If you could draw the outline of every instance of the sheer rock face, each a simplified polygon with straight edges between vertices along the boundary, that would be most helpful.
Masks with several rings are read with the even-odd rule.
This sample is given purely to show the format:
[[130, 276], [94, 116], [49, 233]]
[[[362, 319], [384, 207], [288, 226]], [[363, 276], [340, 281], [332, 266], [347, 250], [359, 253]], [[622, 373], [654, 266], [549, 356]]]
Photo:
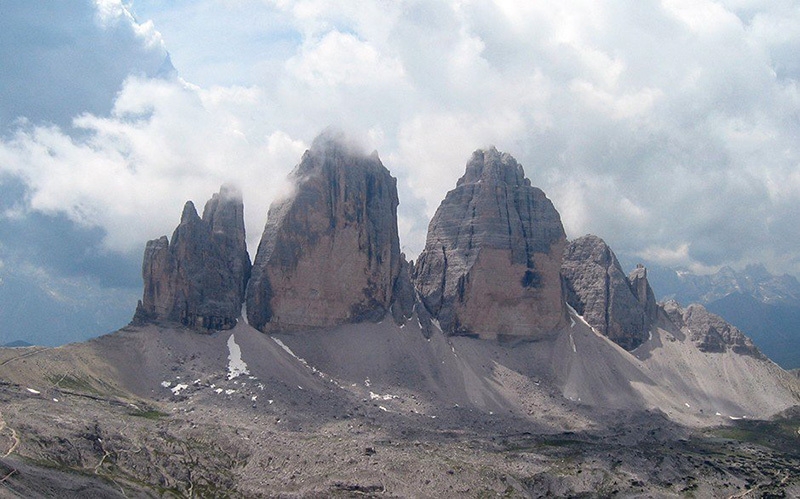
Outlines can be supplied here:
[[565, 324], [566, 313], [559, 270], [566, 238], [560, 217], [552, 203], [540, 189], [533, 187], [514, 158], [492, 148], [475, 152], [467, 165], [466, 172], [442, 203], [430, 223], [425, 247], [418, 259], [414, 272], [415, 286], [424, 305], [446, 334], [475, 335], [484, 338], [504, 338], [537, 337], [556, 330]]
[[651, 325], [657, 318], [657, 307], [655, 298], [646, 278], [646, 270], [642, 267], [637, 268], [631, 275], [631, 282], [626, 276], [611, 248], [597, 236], [587, 235], [570, 242], [566, 247], [562, 269], [567, 295], [567, 302], [595, 329], [627, 350], [633, 350], [648, 338]]
[[166, 236], [147, 242], [143, 262], [144, 293], [134, 320], [156, 320], [175, 321], [192, 328], [217, 330], [233, 328], [241, 312], [245, 288], [250, 272], [250, 262], [246, 247], [241, 194], [234, 187], [225, 186], [205, 204], [203, 218], [199, 217], [191, 200], [185, 204], [180, 223], [173, 233], [171, 243]]
[[398, 203], [396, 182], [374, 152], [370, 157], [354, 151], [338, 138], [323, 135], [316, 139], [292, 174], [297, 189], [291, 198], [272, 204], [254, 264], [252, 277], [247, 290], [247, 313], [250, 324], [263, 331], [287, 331], [334, 326], [343, 323], [377, 320], [383, 317], [392, 304], [395, 287], [401, 266], [396, 214]]
[[684, 309], [673, 301], [668, 301], [663, 306], [666, 314], [675, 326], [679, 328], [692, 340], [699, 350], [710, 353], [722, 353], [730, 350], [739, 354], [752, 356], [758, 358], [765, 358], [749, 338], [737, 328], [718, 316], [708, 311], [701, 304], [693, 304]]

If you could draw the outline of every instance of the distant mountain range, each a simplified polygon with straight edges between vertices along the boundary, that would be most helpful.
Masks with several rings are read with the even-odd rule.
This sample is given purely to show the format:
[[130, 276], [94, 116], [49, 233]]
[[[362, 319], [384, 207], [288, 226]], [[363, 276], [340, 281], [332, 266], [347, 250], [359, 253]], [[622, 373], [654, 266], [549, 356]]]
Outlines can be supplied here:
[[[699, 275], [687, 270], [647, 264], [649, 280], [659, 301], [673, 299], [682, 304], [701, 303], [710, 311], [717, 314], [746, 333], [767, 356], [786, 369], [800, 368], [800, 283], [795, 277], [788, 275], [773, 275], [762, 265], [749, 265], [740, 271], [725, 266], [712, 275]], [[630, 265], [631, 261], [626, 259], [625, 264]]]

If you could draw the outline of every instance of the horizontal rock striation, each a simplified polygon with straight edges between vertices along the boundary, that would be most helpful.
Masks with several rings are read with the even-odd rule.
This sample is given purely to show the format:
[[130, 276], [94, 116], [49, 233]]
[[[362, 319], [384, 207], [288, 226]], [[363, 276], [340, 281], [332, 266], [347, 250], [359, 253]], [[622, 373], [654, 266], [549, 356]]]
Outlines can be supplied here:
[[616, 257], [610, 247], [599, 236], [587, 235], [570, 242], [566, 247], [562, 269], [566, 290], [567, 301], [571, 307], [599, 332], [629, 351], [635, 349], [649, 337], [650, 328], [657, 318], [658, 310], [654, 295], [647, 280], [646, 269], [640, 266], [635, 269], [629, 279], [624, 273]]
[[559, 214], [543, 191], [531, 185], [522, 168], [512, 156], [492, 149], [476, 151], [468, 163], [464, 174], [442, 202], [430, 223], [425, 247], [414, 268], [415, 286], [424, 305], [446, 334], [475, 335], [482, 338], [505, 338], [536, 337], [553, 331], [564, 325], [566, 314], [559, 271], [566, 238]]
[[180, 223], [173, 233], [171, 243], [166, 236], [147, 242], [143, 260], [144, 293], [136, 311], [135, 321], [174, 321], [192, 328], [207, 330], [230, 329], [235, 325], [240, 314], [251, 266], [246, 248], [241, 193], [232, 186], [224, 186], [206, 204], [201, 219], [191, 201], [185, 204]]
[[[396, 293], [402, 293], [408, 286], [398, 279], [401, 268], [396, 212], [398, 204], [396, 181], [382, 164], [376, 153], [365, 155], [346, 144], [340, 137], [327, 133], [317, 138], [291, 175], [297, 186], [292, 196], [271, 206], [254, 263], [252, 275], [247, 291], [247, 313], [250, 324], [263, 331], [287, 331], [334, 326], [343, 323], [378, 320], [390, 310]], [[404, 300], [402, 309], [408, 308]]]

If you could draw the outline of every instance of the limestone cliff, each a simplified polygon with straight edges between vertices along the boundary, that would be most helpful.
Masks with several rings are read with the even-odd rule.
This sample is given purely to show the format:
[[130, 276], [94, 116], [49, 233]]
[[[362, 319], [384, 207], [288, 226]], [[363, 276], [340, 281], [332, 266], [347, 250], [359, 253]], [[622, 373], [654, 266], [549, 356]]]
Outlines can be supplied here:
[[241, 312], [245, 288], [250, 272], [250, 260], [246, 249], [242, 199], [238, 190], [230, 186], [224, 186], [206, 204], [201, 219], [191, 201], [185, 204], [180, 223], [173, 233], [171, 242], [166, 236], [147, 242], [143, 262], [144, 293], [135, 317], [135, 321], [173, 321], [197, 329], [228, 329], [234, 326]]
[[662, 305], [667, 316], [673, 324], [684, 332], [701, 351], [709, 353], [722, 353], [730, 350], [736, 353], [761, 358], [765, 358], [750, 339], [736, 327], [730, 324], [720, 317], [708, 311], [701, 304], [692, 304], [684, 309], [674, 301], [670, 300]]
[[254, 263], [252, 275], [247, 291], [247, 313], [250, 324], [263, 331], [287, 331], [334, 326], [338, 324], [381, 319], [394, 302], [394, 293], [404, 285], [396, 282], [401, 268], [396, 212], [398, 204], [396, 182], [375, 153], [367, 156], [345, 143], [341, 137], [327, 132], [315, 140], [291, 175], [295, 183], [295, 191], [289, 198], [272, 204]]
[[566, 238], [559, 214], [543, 191], [531, 185], [522, 168], [512, 156], [492, 149], [476, 151], [468, 163], [464, 174], [442, 202], [430, 223], [425, 248], [419, 257], [414, 270], [415, 286], [425, 306], [447, 334], [474, 335], [484, 338], [504, 338], [535, 337], [552, 332], [564, 324], [566, 316], [559, 270]]
[[657, 307], [653, 293], [647, 281], [646, 270], [642, 267], [635, 270], [631, 275], [633, 282], [629, 281], [610, 247], [599, 236], [587, 235], [570, 242], [566, 247], [562, 268], [567, 294], [567, 301], [592, 327], [627, 350], [633, 350], [648, 338], [650, 328], [657, 316]]

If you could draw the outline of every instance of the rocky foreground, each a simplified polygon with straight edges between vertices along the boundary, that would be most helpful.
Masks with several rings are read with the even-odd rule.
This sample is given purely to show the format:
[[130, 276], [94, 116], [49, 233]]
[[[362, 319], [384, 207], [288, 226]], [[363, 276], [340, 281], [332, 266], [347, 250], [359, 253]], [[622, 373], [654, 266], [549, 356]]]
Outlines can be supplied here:
[[[688, 337], [681, 339], [662, 329], [634, 357], [578, 320], [553, 339], [515, 345], [437, 334], [426, 340], [414, 318], [402, 327], [388, 321], [307, 333], [308, 337], [263, 334], [242, 323], [233, 329], [200, 336], [188, 329], [133, 327], [86, 343], [54, 348], [0, 349], [0, 466], [3, 476], [0, 495], [12, 497], [316, 497], [345, 496], [428, 497], [659, 496], [729, 497], [749, 491], [752, 496], [800, 494], [800, 417], [785, 401], [797, 401], [800, 383], [775, 367], [769, 379], [752, 379], [764, 361], [747, 356], [699, 352]], [[667, 367], [675, 363], [694, 375], [679, 378]], [[762, 408], [776, 409], [786, 404], [784, 412], [770, 418]]]
[[733, 497], [800, 496], [800, 380], [765, 358], [743, 333], [699, 305], [657, 304], [643, 266], [626, 276], [610, 247], [595, 235], [567, 242], [557, 209], [511, 156], [492, 149], [476, 151], [430, 223], [426, 247], [415, 264], [399, 253], [396, 182], [375, 153], [366, 155], [330, 133], [317, 138], [293, 172], [294, 194], [272, 205], [252, 268], [244, 241], [243, 202], [234, 188], [225, 187], [207, 203], [201, 217], [189, 201], [172, 236], [148, 242], [143, 261], [144, 293], [131, 325], [113, 334], [60, 348], [0, 349], [0, 494], [15, 497], [319, 497], [342, 496], [434, 497], [653, 496]]

